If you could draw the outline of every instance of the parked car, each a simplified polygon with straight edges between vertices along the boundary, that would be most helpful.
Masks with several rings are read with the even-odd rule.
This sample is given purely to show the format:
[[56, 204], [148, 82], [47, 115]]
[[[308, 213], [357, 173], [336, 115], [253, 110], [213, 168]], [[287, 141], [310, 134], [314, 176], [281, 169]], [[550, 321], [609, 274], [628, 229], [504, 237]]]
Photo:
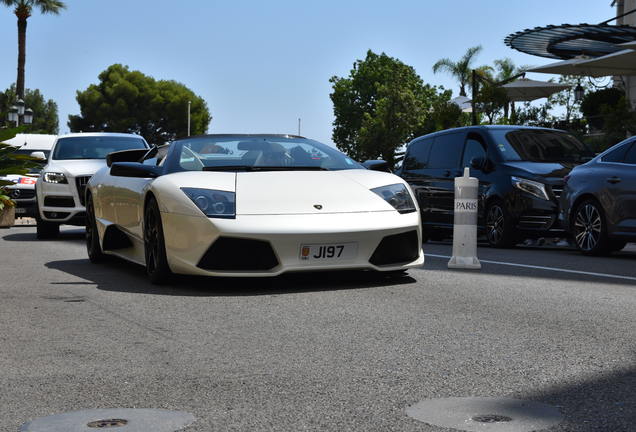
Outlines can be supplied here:
[[42, 161], [40, 167], [32, 169], [27, 175], [9, 174], [0, 179], [14, 182], [14, 185], [7, 187], [10, 196], [16, 203], [15, 211], [16, 217], [36, 217], [36, 211], [35, 184], [42, 167], [44, 166], [57, 137], [56, 135], [40, 134], [19, 134], [5, 143], [16, 147], [15, 153], [38, 158]]
[[85, 222], [84, 192], [88, 181], [95, 172], [106, 165], [106, 156], [110, 153], [117, 151], [131, 149], [148, 149], [149, 147], [145, 140], [140, 136], [132, 134], [104, 133], [80, 133], [61, 136], [56, 140], [47, 163], [35, 185], [37, 202], [36, 220], [37, 224], [37, 238], [42, 239], [58, 236], [60, 224], [66, 224], [84, 226]]
[[454, 178], [462, 174], [463, 167], [471, 167], [471, 175], [479, 178], [479, 206], [478, 216], [479, 232], [485, 235], [491, 246], [498, 247], [510, 247], [524, 239], [544, 237], [565, 237], [565, 231], [558, 219], [558, 201], [563, 188], [563, 178], [575, 166], [591, 159], [593, 153], [582, 143], [565, 131], [542, 128], [514, 126], [476, 126], [446, 130], [417, 138], [408, 144], [403, 164], [398, 173], [412, 186], [421, 210], [424, 236], [433, 240], [452, 236], [454, 197]]
[[408, 186], [401, 178], [389, 173], [367, 169], [333, 148], [306, 138], [284, 135], [208, 135], [179, 140], [145, 155], [142, 162], [136, 162], [140, 155], [134, 151], [115, 153], [109, 156], [112, 166], [100, 169], [87, 184], [87, 248], [90, 261], [98, 262], [105, 254], [116, 255], [133, 262], [144, 264], [151, 282], [162, 283], [171, 273], [225, 276], [275, 276], [284, 272], [344, 269], [363, 269], [381, 271], [401, 271], [424, 264], [419, 213]]
[[605, 254], [623, 249], [628, 241], [636, 241], [636, 137], [632, 137], [614, 146], [585, 164], [577, 167], [565, 178], [565, 188], [561, 200], [561, 221], [571, 234], [579, 250], [585, 254], [592, 255]]

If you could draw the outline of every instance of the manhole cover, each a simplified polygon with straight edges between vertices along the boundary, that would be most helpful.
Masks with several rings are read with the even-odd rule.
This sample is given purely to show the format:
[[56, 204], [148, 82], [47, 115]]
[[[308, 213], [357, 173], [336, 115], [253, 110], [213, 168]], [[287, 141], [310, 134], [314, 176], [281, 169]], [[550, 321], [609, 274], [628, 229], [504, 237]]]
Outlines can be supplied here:
[[406, 414], [415, 419], [431, 425], [471, 432], [529, 432], [547, 429], [561, 422], [563, 417], [557, 408], [544, 404], [536, 402], [505, 398], [468, 397], [466, 398], [456, 398], [434, 399], [425, 400], [406, 409]]
[[195, 421], [195, 417], [188, 413], [180, 411], [172, 411], [160, 409], [99, 409], [76, 411], [38, 418], [22, 425], [20, 432], [92, 432], [99, 428], [120, 432], [175, 432], [181, 430]]
[[106, 420], [101, 420], [90, 422], [86, 425], [89, 427], [94, 428], [104, 428], [119, 427], [127, 425], [129, 421], [122, 419], [104, 419]]
[[506, 416], [494, 414], [485, 414], [487, 415], [482, 415], [472, 416], [471, 420], [482, 423], [499, 423], [512, 421], [512, 418]]

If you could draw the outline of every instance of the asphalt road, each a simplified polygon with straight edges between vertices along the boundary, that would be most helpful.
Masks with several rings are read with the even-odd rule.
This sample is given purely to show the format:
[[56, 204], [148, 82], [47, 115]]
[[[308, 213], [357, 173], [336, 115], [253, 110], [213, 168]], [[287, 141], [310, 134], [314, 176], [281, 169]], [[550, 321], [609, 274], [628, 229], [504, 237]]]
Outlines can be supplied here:
[[149, 285], [140, 267], [116, 260], [98, 266], [87, 262], [81, 229], [64, 229], [59, 240], [36, 242], [33, 227], [19, 227], [0, 231], [0, 431], [18, 431], [21, 424], [37, 417], [81, 409], [108, 408], [163, 408], [191, 412], [198, 420], [185, 431], [290, 431], [313, 430], [356, 431], [444, 431], [408, 417], [404, 409], [424, 399], [457, 396], [498, 396], [543, 402], [560, 408], [566, 420], [550, 431], [636, 431], [636, 247], [609, 258], [586, 258], [571, 250], [526, 248], [511, 250], [478, 249], [484, 266], [480, 272], [450, 271], [445, 266], [451, 251], [449, 244], [426, 244], [427, 261], [423, 269], [412, 270], [407, 277], [388, 279], [354, 273], [297, 275], [273, 279], [243, 280], [184, 278], [165, 288]]

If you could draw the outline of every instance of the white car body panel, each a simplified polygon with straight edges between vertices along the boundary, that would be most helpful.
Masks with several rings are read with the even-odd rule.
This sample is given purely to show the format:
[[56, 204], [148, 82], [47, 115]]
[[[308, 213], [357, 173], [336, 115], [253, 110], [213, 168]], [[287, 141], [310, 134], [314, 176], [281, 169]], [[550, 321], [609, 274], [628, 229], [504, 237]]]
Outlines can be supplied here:
[[[121, 249], [103, 251], [144, 265], [143, 223], [144, 205], [148, 192], [154, 196], [160, 208], [167, 257], [170, 269], [175, 273], [215, 276], [275, 276], [288, 271], [363, 269], [387, 271], [403, 270], [424, 265], [424, 254], [419, 247], [419, 257], [411, 262], [379, 267], [370, 263], [369, 259], [384, 236], [412, 231], [417, 233], [418, 245], [421, 245], [420, 213], [414, 197], [416, 212], [401, 214], [370, 189], [384, 185], [403, 184], [411, 191], [402, 179], [392, 174], [361, 169], [336, 171], [284, 171], [238, 172], [195, 171], [167, 174], [154, 179], [145, 179], [111, 176], [108, 168], [104, 168], [93, 176], [88, 185], [93, 200], [100, 243], [103, 247], [106, 228], [113, 224], [130, 238], [132, 246]], [[220, 236], [266, 241], [271, 245], [278, 260], [278, 266], [266, 271], [210, 271], [197, 266], [203, 255]], [[206, 217], [183, 191], [182, 187], [210, 189], [236, 192], [236, 217], [232, 219]], [[357, 255], [351, 259], [329, 263], [300, 260], [301, 244], [357, 243]], [[321, 204], [322, 210], [313, 206]]]

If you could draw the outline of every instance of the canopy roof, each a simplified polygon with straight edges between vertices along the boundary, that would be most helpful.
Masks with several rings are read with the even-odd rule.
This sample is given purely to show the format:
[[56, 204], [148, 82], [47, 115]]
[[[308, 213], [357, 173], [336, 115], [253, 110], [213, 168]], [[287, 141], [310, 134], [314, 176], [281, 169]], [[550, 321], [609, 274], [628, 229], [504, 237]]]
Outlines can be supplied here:
[[529, 72], [585, 76], [598, 77], [620, 75], [636, 75], [636, 43], [624, 44], [623, 47], [633, 46], [633, 49], [626, 49], [604, 56], [590, 59], [586, 58], [577, 58], [554, 63], [530, 69]]
[[539, 81], [523, 78], [502, 86], [506, 91], [508, 98], [512, 101], [530, 101], [550, 96], [555, 93], [562, 91], [570, 87], [571, 86], [557, 83]]
[[549, 58], [567, 60], [578, 56], [599, 57], [614, 53], [625, 49], [619, 45], [636, 40], [636, 27], [626, 26], [627, 25], [618, 26], [603, 24], [583, 24], [573, 25], [566, 24], [558, 26], [537, 27], [510, 34], [505, 40], [506, 45], [512, 48], [525, 53]]

